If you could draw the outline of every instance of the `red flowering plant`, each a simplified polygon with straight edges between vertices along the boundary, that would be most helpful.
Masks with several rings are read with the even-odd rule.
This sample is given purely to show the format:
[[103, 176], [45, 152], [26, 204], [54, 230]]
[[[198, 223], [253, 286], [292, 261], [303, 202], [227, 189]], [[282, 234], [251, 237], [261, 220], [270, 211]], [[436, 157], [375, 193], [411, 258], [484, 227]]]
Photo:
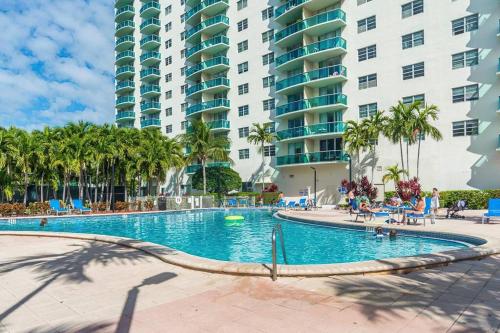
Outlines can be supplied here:
[[265, 188], [263, 192], [278, 192], [278, 186], [275, 184], [273, 183], [271, 184]]
[[396, 189], [399, 196], [404, 202], [408, 202], [412, 199], [411, 198], [421, 194], [421, 186], [418, 181], [419, 180], [415, 177], [407, 181], [399, 181], [396, 185]]
[[349, 182], [347, 179], [342, 180], [341, 185], [344, 188], [350, 193], [351, 189], [356, 197], [360, 196], [364, 196], [371, 200], [373, 200], [377, 197], [377, 193], [378, 189], [374, 187], [372, 183], [368, 179], [365, 175], [358, 184], [356, 181]]

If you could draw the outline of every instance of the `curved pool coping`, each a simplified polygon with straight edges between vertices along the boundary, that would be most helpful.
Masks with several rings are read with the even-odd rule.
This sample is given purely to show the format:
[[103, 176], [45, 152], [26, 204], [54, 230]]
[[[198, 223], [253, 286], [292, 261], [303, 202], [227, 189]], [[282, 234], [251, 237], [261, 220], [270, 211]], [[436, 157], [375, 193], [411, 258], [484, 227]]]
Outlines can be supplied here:
[[[350, 275], [403, 273], [414, 270], [444, 265], [453, 262], [472, 259], [477, 259], [487, 256], [500, 253], [500, 244], [496, 244], [483, 237], [471, 236], [455, 233], [407, 230], [395, 228], [402, 233], [421, 234], [427, 236], [462, 241], [467, 239], [484, 244], [465, 248], [446, 251], [433, 254], [426, 254], [414, 256], [346, 263], [305, 265], [278, 265], [278, 276], [297, 277], [319, 277], [339, 275]], [[164, 246], [149, 242], [128, 238], [93, 234], [54, 232], [22, 231], [1, 231], [0, 236], [14, 236], [47, 237], [96, 241], [114, 244], [142, 251], [167, 263], [190, 269], [213, 273], [271, 277], [271, 264], [229, 262], [211, 259], [192, 255]], [[298, 222], [348, 228], [356, 225], [343, 222], [331, 222], [306, 219], [282, 214], [278, 212], [278, 217]]]

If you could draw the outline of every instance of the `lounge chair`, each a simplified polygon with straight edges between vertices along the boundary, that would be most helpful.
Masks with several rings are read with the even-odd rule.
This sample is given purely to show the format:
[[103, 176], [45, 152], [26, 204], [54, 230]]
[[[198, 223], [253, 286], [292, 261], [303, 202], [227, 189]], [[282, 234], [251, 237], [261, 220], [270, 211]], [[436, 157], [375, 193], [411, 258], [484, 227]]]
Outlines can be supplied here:
[[372, 218], [372, 213], [370, 212], [364, 212], [359, 210], [358, 204], [358, 200], [354, 199], [352, 202], [352, 210], [350, 214], [352, 215], [352, 214], [356, 215], [354, 222], [358, 222], [358, 218], [361, 216], [366, 220], [367, 215], [371, 220]]
[[284, 199], [280, 199], [276, 204], [276, 206], [275, 204], [276, 208], [286, 208], [286, 201]]
[[74, 199], [73, 202], [73, 210], [76, 211], [77, 211], [81, 214], [83, 214], [85, 212], [89, 212], [93, 211], [89, 208], [85, 207], [80, 199]]
[[249, 206], [248, 204], [248, 200], [246, 199], [240, 199], [237, 201], [239, 201], [238, 205], [243, 207], [247, 207]]
[[298, 205], [301, 208], [306, 209], [308, 208], [307, 201], [307, 197], [304, 197], [300, 198]]
[[412, 213], [407, 214], [406, 217], [408, 221], [408, 225], [410, 219], [414, 220], [415, 225], [417, 220], [423, 220], [424, 226], [426, 225], [426, 218], [430, 217], [431, 213], [431, 202], [432, 198], [430, 197], [426, 197], [425, 200], [425, 205], [424, 212], [420, 214]]
[[296, 205], [296, 202], [294, 201], [289, 201], [287, 205], [286, 204], [286, 208], [294, 209]]
[[49, 202], [50, 208], [47, 213], [49, 214], [53, 212], [54, 212], [57, 214], [55, 215], [59, 215], [59, 213], [69, 213], [69, 210], [60, 206], [60, 201], [56, 199], [49, 200]]
[[236, 199], [228, 199], [227, 202], [227, 206], [230, 207], [237, 207], [238, 205], [238, 203]]
[[485, 221], [487, 223], [489, 222], [491, 218], [500, 218], [500, 198], [490, 198], [488, 204], [488, 212], [484, 213], [483, 217], [482, 218], [482, 222], [484, 225]]

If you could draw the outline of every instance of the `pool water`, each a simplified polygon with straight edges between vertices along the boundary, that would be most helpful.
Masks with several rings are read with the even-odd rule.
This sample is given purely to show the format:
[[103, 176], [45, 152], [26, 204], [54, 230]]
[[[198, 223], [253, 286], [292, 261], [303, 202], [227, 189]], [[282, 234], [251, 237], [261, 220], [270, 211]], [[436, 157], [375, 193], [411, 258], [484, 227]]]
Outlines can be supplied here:
[[[271, 236], [274, 225], [279, 221], [282, 225], [288, 264], [321, 264], [354, 262], [426, 254], [467, 247], [464, 243], [427, 237], [399, 236], [394, 239], [374, 237], [372, 233], [351, 229], [307, 224], [273, 218], [271, 212], [266, 210], [252, 209], [238, 210], [211, 210], [131, 215], [93, 216], [69, 218], [50, 218], [47, 226], [39, 227], [39, 219], [18, 219], [14, 222], [0, 221], [0, 231], [44, 231], [98, 234], [131, 238], [159, 244], [194, 255], [212, 259], [248, 263], [271, 263]], [[223, 218], [230, 215], [244, 215], [244, 221], [227, 221]], [[281, 248], [278, 242], [278, 260], [282, 262]]]

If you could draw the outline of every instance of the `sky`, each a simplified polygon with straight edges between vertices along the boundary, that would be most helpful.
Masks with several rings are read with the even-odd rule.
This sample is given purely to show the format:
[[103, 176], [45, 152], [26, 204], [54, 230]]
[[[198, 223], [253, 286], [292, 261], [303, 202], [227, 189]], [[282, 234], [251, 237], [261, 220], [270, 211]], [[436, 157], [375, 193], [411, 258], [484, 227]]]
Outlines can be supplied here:
[[16, 126], [30, 130], [42, 128], [46, 126], [59, 126], [71, 121], [84, 120], [99, 124], [114, 122], [114, 9], [112, 0], [0, 0], [0, 127]]

